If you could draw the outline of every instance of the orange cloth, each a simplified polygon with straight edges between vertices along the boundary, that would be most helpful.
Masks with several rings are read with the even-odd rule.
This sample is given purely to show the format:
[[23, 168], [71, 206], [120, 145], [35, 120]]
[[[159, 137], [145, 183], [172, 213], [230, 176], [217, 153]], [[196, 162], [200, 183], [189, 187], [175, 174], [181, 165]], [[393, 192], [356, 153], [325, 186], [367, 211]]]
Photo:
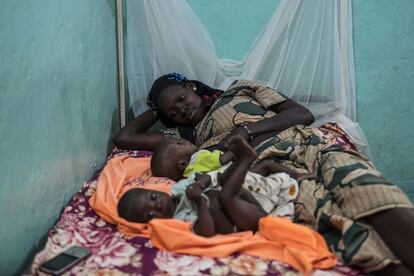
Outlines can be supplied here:
[[218, 234], [212, 237], [208, 238], [196, 235], [190, 229], [189, 223], [172, 219], [155, 219], [149, 222], [149, 227], [151, 231], [150, 239], [154, 246], [161, 250], [171, 251], [185, 254], [215, 257], [225, 257], [237, 252], [269, 259], [277, 260], [289, 264], [296, 269], [308, 275], [315, 269], [326, 269], [335, 266], [337, 262], [336, 258], [329, 250], [322, 236], [315, 231], [304, 226], [292, 223], [289, 219], [268, 216], [261, 219], [259, 223], [259, 231], [254, 234], [250, 231], [240, 232], [231, 234], [223, 235]]
[[118, 201], [124, 193], [133, 188], [139, 188], [155, 190], [165, 192], [170, 194], [170, 190], [169, 186], [175, 182], [166, 178], [152, 176], [150, 168], [150, 157], [146, 158], [135, 158], [127, 156], [118, 156], [109, 160], [101, 172], [98, 181], [96, 191], [89, 200], [90, 207], [105, 220], [110, 223], [117, 225], [119, 231], [124, 234], [130, 236], [137, 235], [149, 237], [149, 232], [146, 224], [129, 222], [118, 216], [117, 207]]
[[124, 156], [111, 159], [102, 171], [98, 180], [97, 189], [94, 195], [88, 200], [91, 206], [104, 220], [117, 225], [120, 232], [128, 236], [139, 235], [149, 237], [155, 247], [161, 250], [166, 250], [186, 254], [216, 257], [225, 257], [237, 252], [281, 261], [290, 265], [300, 271], [309, 274], [316, 268], [325, 269], [336, 265], [336, 258], [328, 249], [322, 236], [313, 230], [291, 222], [287, 219], [273, 217], [269, 216], [261, 219], [259, 223], [259, 231], [255, 234], [251, 231], [242, 232], [225, 235], [219, 234], [209, 238], [196, 235], [192, 232], [190, 223], [173, 219], [154, 219], [147, 224], [131, 223], [119, 217], [117, 211], [117, 203], [122, 194], [133, 188], [146, 188], [170, 193], [170, 185], [174, 182], [165, 178], [152, 177], [150, 170], [150, 158], [135, 158]]

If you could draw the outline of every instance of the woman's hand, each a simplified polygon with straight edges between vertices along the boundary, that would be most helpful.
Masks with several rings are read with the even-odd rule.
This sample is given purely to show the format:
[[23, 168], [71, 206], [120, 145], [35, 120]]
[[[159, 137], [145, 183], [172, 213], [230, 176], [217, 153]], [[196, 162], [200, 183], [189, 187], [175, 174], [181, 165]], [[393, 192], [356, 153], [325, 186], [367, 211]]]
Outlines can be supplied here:
[[274, 105], [267, 108], [277, 113], [272, 117], [268, 118], [252, 123], [248, 123], [248, 128], [255, 138], [252, 145], [256, 145], [272, 135], [276, 134], [291, 127], [295, 126], [299, 124], [304, 125], [309, 125], [314, 122], [314, 118], [311, 112], [305, 107], [290, 99], [288, 99], [284, 102], [276, 105]]
[[230, 139], [233, 137], [238, 135], [242, 137], [245, 141], [249, 142], [249, 133], [242, 127], [240, 126], [235, 128], [217, 145], [217, 149], [221, 150], [222, 151], [228, 151], [229, 143]]

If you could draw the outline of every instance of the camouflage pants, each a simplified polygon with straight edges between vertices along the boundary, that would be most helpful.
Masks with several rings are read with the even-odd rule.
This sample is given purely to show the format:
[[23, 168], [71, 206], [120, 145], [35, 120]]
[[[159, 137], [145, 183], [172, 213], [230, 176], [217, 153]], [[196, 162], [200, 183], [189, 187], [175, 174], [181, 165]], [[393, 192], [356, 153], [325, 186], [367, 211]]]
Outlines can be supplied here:
[[399, 260], [395, 257], [373, 228], [364, 222], [364, 218], [377, 212], [397, 207], [412, 208], [412, 203], [398, 187], [388, 182], [366, 157], [356, 151], [336, 144], [325, 138], [322, 132], [317, 129], [298, 126], [284, 131], [276, 136], [265, 141], [256, 147], [260, 160], [267, 159], [274, 159], [299, 172], [307, 172], [314, 173], [319, 177], [318, 181], [302, 181], [298, 198], [295, 204], [295, 221], [308, 225], [323, 235], [329, 246], [343, 263], [360, 267], [366, 272], [378, 270], [391, 263], [399, 264]]

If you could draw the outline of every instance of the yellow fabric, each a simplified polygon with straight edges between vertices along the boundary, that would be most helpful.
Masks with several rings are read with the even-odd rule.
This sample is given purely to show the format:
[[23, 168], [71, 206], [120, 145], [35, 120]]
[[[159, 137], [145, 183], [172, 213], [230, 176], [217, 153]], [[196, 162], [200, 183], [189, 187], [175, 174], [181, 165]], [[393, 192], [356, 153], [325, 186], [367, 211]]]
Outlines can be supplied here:
[[213, 152], [206, 150], [200, 150], [193, 155], [188, 166], [186, 168], [183, 174], [185, 176], [183, 177], [188, 177], [191, 173], [195, 172], [200, 173], [205, 173], [219, 169], [221, 166], [220, 159], [221, 151], [217, 150], [214, 150]]

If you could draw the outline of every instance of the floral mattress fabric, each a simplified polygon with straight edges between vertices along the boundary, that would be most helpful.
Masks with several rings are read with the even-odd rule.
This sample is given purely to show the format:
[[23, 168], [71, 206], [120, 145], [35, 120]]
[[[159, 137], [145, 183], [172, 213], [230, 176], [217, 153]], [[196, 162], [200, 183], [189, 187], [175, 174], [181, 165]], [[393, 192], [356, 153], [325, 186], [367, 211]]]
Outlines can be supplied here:
[[[236, 254], [226, 258], [213, 258], [192, 256], [160, 251], [153, 247], [151, 243], [147, 238], [137, 237], [126, 239], [117, 231], [116, 226], [106, 222], [97, 215], [89, 206], [88, 199], [95, 192], [98, 174], [83, 185], [81, 191], [76, 194], [64, 209], [56, 225], [49, 231], [46, 245], [43, 250], [36, 255], [31, 266], [31, 272], [35, 275], [44, 275], [38, 269], [41, 263], [53, 257], [71, 246], [76, 245], [88, 248], [92, 254], [86, 259], [68, 271], [63, 275], [194, 275], [302, 275], [290, 267], [277, 261], [272, 261], [241, 254]], [[316, 270], [313, 275], [362, 275], [359, 271], [343, 265], [339, 265], [328, 271]], [[124, 151], [115, 149], [108, 159], [121, 155], [126, 155], [137, 158], [150, 156], [151, 152], [137, 151]]]

